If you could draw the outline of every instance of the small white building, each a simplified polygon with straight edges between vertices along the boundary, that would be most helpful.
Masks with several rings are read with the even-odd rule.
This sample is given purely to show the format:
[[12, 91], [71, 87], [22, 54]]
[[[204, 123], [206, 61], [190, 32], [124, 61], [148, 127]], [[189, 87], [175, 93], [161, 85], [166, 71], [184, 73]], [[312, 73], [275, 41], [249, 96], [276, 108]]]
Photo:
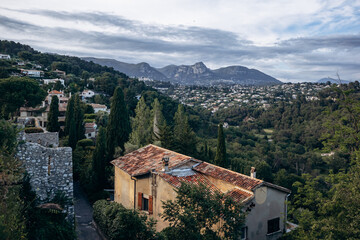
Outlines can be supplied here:
[[90, 98], [94, 96], [95, 96], [95, 92], [91, 90], [84, 90], [81, 94], [82, 97], [85, 98]]
[[55, 83], [54, 84], [59, 81], [60, 81], [63, 86], [65, 86], [65, 80], [60, 78], [55, 78], [57, 79], [43, 79], [44, 83], [45, 84]]
[[96, 134], [97, 126], [95, 123], [85, 123], [85, 137], [88, 139], [94, 139], [96, 138]]
[[98, 104], [90, 104], [93, 108], [94, 109], [94, 113], [99, 113], [97, 112], [102, 111], [107, 112], [107, 108], [106, 105]]
[[10, 60], [11, 59], [10, 55], [4, 54], [0, 54], [0, 59]]
[[29, 77], [39, 78], [43, 76], [44, 74], [44, 72], [40, 70], [36, 70], [32, 69], [31, 70], [25, 69], [21, 69], [21, 74], [22, 74]]

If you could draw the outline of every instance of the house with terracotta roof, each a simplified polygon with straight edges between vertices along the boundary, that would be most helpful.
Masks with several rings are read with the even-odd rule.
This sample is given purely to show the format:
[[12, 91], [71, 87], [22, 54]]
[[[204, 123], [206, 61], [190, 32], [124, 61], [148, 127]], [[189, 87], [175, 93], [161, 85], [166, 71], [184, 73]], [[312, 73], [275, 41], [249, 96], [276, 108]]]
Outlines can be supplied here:
[[41, 105], [34, 108], [30, 107], [21, 107], [19, 112], [20, 114], [18, 121], [22, 123], [25, 123], [31, 119], [34, 119], [35, 123], [35, 126], [38, 127], [46, 128], [47, 124], [48, 112], [49, 114], [51, 101], [53, 96], [57, 96], [59, 101], [59, 113], [58, 120], [61, 128], [63, 129], [65, 125], [65, 118], [67, 106], [69, 98], [65, 97], [63, 92], [57, 91], [58, 90], [53, 90], [48, 92], [48, 95], [42, 103]]
[[157, 224], [156, 228], [158, 232], [169, 225], [169, 223], [160, 218], [159, 214], [163, 213], [162, 201], [171, 200], [175, 200], [176, 196], [175, 189], [180, 187], [182, 182], [193, 184], [204, 184], [213, 191], [219, 191], [230, 196], [236, 201], [241, 202], [247, 215], [242, 239], [277, 239], [285, 232], [286, 224], [287, 208], [286, 201], [291, 190], [264, 181], [256, 178], [256, 172], [253, 167], [250, 176], [238, 173], [209, 163], [150, 144], [144, 147], [116, 159], [111, 162], [115, 168], [115, 191], [114, 200], [128, 208], [138, 209], [157, 220]]

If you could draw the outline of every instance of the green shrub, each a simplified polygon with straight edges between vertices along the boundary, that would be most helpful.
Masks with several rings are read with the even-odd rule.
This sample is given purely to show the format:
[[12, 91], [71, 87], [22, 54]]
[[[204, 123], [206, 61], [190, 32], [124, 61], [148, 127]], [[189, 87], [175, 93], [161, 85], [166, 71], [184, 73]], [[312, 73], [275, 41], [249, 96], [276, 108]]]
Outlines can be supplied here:
[[94, 210], [93, 217], [99, 227], [109, 240], [120, 240], [124, 239], [129, 240], [141, 239], [142, 240], [151, 239], [155, 239], [155, 221], [152, 219], [148, 220], [146, 215], [144, 215], [135, 210], [130, 209], [126, 209], [123, 205], [115, 202], [109, 202], [105, 200], [100, 200], [95, 202], [93, 206]]
[[84, 148], [90, 146], [94, 146], [94, 142], [90, 139], [81, 139], [83, 140], [79, 140], [77, 143], [77, 145], [82, 147]]
[[86, 123], [91, 123], [95, 122], [95, 119], [84, 119], [83, 122]]
[[41, 128], [35, 127], [27, 127], [29, 128], [25, 128], [25, 133], [42, 133], [45, 131]]
[[97, 115], [93, 113], [91, 114], [84, 114], [84, 119], [95, 119]]

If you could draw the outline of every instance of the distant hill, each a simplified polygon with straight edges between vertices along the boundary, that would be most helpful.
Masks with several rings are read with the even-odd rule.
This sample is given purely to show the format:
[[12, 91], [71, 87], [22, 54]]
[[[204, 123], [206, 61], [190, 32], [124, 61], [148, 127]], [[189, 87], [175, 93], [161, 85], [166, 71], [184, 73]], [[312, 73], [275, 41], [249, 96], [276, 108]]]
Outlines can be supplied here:
[[255, 69], [251, 69], [241, 66], [231, 66], [213, 70], [209, 69], [204, 63], [200, 62], [196, 63], [193, 65], [171, 65], [161, 68], [156, 68], [152, 67], [147, 63], [131, 64], [122, 62], [112, 59], [106, 59], [86, 57], [82, 59], [106, 66], [111, 67], [132, 77], [141, 77], [163, 81], [169, 81], [172, 83], [176, 83], [184, 85], [206, 85], [229, 84], [254, 85], [258, 86], [282, 84], [282, 82], [270, 76]]
[[161, 73], [147, 63], [144, 62], [136, 64], [131, 64], [123, 62], [118, 61], [113, 59], [102, 59], [98, 58], [86, 57], [87, 58], [82, 58], [83, 60], [90, 61], [105, 66], [112, 67], [116, 70], [124, 73], [129, 76], [134, 77], [145, 77], [162, 81], [164, 81], [168, 79]]
[[341, 83], [342, 84], [347, 84], [351, 82], [351, 81], [344, 80], [340, 80], [340, 81], [337, 79], [326, 77], [328, 78], [323, 78], [317, 81], [317, 83], [326, 83], [328, 82], [337, 84]]

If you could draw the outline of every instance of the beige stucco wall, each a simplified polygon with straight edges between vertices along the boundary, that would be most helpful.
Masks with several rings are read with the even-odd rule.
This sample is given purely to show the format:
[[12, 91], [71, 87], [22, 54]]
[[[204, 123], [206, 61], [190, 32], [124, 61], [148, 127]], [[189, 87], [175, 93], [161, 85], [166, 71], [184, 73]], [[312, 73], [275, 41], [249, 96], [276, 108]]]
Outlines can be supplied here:
[[115, 181], [114, 185], [115, 193], [114, 198], [115, 202], [121, 203], [122, 204], [127, 208], [132, 209], [134, 206], [134, 182], [135, 181], [131, 180], [131, 176], [126, 173], [119, 168], [115, 166]]
[[[159, 215], [159, 214], [163, 212], [162, 205], [162, 201], [170, 200], [174, 200], [176, 196], [173, 186], [166, 182], [162, 178], [155, 174], [149, 174], [144, 177], [140, 177], [136, 178], [135, 201], [135, 208], [138, 209], [138, 193], [140, 192], [144, 194], [149, 196], [153, 196], [153, 214], [149, 215], [149, 217], [152, 217], [157, 220], [156, 230], [159, 231], [168, 226], [168, 223], [164, 222]], [[134, 182], [129, 175], [116, 166], [115, 169], [115, 183], [114, 188], [115, 190], [114, 201], [123, 204], [126, 208], [133, 209], [134, 207]], [[144, 213], [148, 214], [148, 212], [144, 212]]]
[[285, 210], [286, 212], [285, 203], [286, 193], [277, 190], [272, 188], [267, 187], [267, 197], [265, 202], [261, 204], [257, 203], [255, 199], [253, 201], [255, 204], [255, 206], [247, 216], [246, 219], [246, 225], [248, 228], [248, 240], [269, 240], [276, 239], [281, 236], [281, 233], [271, 235], [267, 236], [267, 221], [279, 217], [280, 219], [280, 230], [282, 231], [284, 228]]
[[159, 214], [163, 213], [162, 202], [163, 201], [171, 200], [175, 200], [176, 196], [176, 192], [174, 190], [173, 186], [168, 183], [160, 177], [156, 175], [156, 182], [157, 186], [156, 197], [154, 200], [154, 217], [157, 221], [156, 231], [160, 231], [169, 226], [169, 223], [164, 221], [159, 215]]

